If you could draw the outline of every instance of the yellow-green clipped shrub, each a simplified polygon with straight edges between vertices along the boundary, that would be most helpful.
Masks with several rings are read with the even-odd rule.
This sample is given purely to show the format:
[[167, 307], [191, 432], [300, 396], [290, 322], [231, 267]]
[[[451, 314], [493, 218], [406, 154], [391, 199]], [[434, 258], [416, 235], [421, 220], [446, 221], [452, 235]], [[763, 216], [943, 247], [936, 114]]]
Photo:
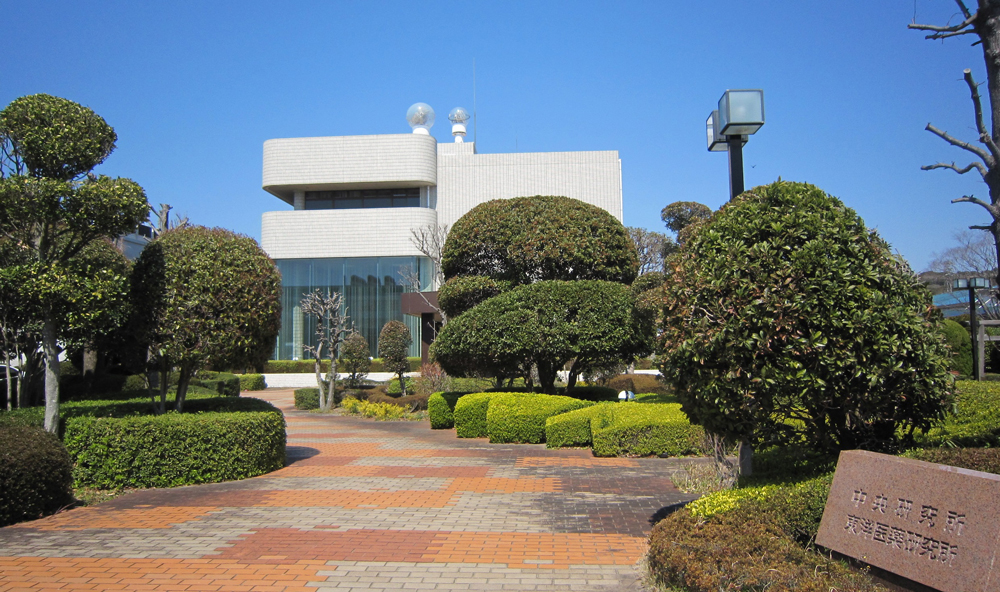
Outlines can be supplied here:
[[252, 391], [263, 390], [267, 388], [265, 378], [263, 374], [243, 374], [238, 376], [241, 391]]
[[428, 400], [428, 411], [431, 427], [433, 429], [449, 429], [454, 427], [454, 421], [453, 412], [456, 404], [461, 397], [468, 393], [462, 392], [439, 392], [431, 395]]
[[765, 486], [747, 487], [724, 490], [711, 493], [689, 503], [685, 508], [696, 517], [708, 518], [720, 513], [728, 512], [738, 507], [744, 500], [755, 500], [759, 501], [768, 499], [779, 487], [775, 485], [763, 485]]
[[545, 421], [552, 416], [592, 405], [594, 403], [564, 396], [528, 393], [504, 393], [495, 395], [489, 400], [487, 412], [487, 434], [492, 443], [540, 443], [545, 441]]
[[640, 456], [657, 455], [676, 456], [701, 452], [705, 432], [700, 426], [692, 425], [676, 403], [659, 404], [624, 402], [610, 408], [611, 414], [596, 416], [592, 422], [593, 452], [595, 456]]
[[464, 396], [459, 399], [454, 407], [453, 416], [457, 436], [461, 438], [479, 438], [487, 436], [487, 415], [490, 399], [500, 393], [473, 393]]
[[286, 437], [284, 418], [273, 406], [270, 412], [241, 412], [169, 413], [159, 416], [104, 417], [83, 416], [67, 418], [63, 442], [76, 463], [74, 478], [79, 485], [109, 489], [132, 487], [166, 487], [241, 479], [263, 474], [284, 466]]
[[393, 420], [400, 419], [406, 414], [406, 410], [402, 407], [390, 403], [365, 401], [356, 399], [352, 397], [347, 397], [341, 402], [341, 406], [345, 413], [353, 415], [357, 415], [378, 420]]

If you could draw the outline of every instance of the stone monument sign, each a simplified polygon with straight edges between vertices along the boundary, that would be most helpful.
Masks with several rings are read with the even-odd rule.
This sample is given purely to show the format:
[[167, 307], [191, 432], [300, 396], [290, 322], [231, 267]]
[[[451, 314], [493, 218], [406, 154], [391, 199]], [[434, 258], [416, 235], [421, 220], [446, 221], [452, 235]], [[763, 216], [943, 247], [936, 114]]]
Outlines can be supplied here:
[[944, 592], [1000, 591], [1000, 565], [994, 570], [1000, 538], [1000, 475], [986, 473], [864, 451], [844, 451], [840, 455], [830, 494], [816, 540], [819, 545]]

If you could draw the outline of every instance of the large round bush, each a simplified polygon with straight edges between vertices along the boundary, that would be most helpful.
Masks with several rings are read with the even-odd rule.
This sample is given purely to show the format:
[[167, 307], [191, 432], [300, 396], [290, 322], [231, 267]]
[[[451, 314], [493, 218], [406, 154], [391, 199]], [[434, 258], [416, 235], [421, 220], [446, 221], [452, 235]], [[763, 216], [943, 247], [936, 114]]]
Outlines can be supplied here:
[[686, 415], [709, 431], [751, 443], [782, 441], [806, 434], [811, 445], [826, 450], [893, 447], [897, 435], [931, 424], [945, 409], [950, 385], [947, 350], [930, 316], [931, 298], [909, 268], [855, 212], [814, 186], [781, 181], [752, 189], [714, 214], [683, 247], [667, 280], [662, 332], [661, 371], [674, 385]]
[[55, 512], [73, 503], [72, 486], [72, 463], [66, 449], [55, 436], [37, 427], [8, 427], [0, 427], [0, 526], [38, 518]]
[[592, 279], [631, 283], [638, 271], [638, 259], [635, 248], [624, 226], [606, 210], [571, 198], [556, 196], [532, 196], [488, 201], [475, 207], [457, 221], [449, 233], [442, 255], [442, 268], [446, 279], [458, 276], [484, 276], [516, 285], [546, 280], [577, 280]]

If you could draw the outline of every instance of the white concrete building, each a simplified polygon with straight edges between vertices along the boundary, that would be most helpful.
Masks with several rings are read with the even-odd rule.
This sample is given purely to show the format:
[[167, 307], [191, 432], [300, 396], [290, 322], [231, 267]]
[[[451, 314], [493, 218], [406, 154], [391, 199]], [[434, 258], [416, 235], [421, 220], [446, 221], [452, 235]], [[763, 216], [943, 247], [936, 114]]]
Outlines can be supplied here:
[[456, 143], [440, 143], [411, 117], [412, 134], [273, 139], [265, 142], [263, 157], [263, 188], [293, 208], [262, 214], [262, 247], [275, 260], [283, 275], [283, 322], [275, 352], [276, 359], [302, 359], [304, 345], [312, 343], [313, 328], [296, 307], [303, 294], [315, 289], [343, 291], [351, 320], [368, 341], [375, 356], [378, 332], [390, 319], [405, 320], [415, 337], [411, 355], [420, 355], [419, 319], [402, 315], [400, 301], [405, 288], [399, 274], [405, 267], [420, 274], [423, 290], [432, 290], [430, 261], [412, 245], [410, 231], [433, 225], [450, 226], [474, 206], [490, 200], [536, 195], [564, 195], [598, 206], [622, 220], [621, 164], [617, 151], [490, 154], [477, 154], [474, 143], [463, 143], [464, 121], [453, 126]]

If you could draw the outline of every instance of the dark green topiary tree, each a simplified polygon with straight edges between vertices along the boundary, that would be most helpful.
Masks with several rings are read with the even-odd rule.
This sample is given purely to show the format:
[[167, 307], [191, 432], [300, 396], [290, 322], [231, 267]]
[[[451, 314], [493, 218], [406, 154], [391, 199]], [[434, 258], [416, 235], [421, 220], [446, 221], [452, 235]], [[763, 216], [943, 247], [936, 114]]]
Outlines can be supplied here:
[[393, 320], [386, 323], [380, 332], [378, 349], [385, 371], [393, 373], [397, 375], [401, 389], [401, 395], [406, 396], [406, 388], [405, 373], [409, 371], [407, 356], [412, 340], [410, 331], [402, 321]]
[[451, 321], [442, 330], [432, 347], [432, 355], [450, 374], [471, 374], [477, 369], [488, 371], [499, 377], [509, 377], [524, 373], [533, 366], [537, 368], [540, 386], [546, 392], [553, 392], [557, 371], [571, 361], [570, 387], [581, 373], [619, 361], [649, 354], [651, 350], [651, 318], [638, 312], [629, 287], [619, 283], [602, 281], [547, 281], [519, 287], [490, 299]]
[[439, 290], [438, 301], [441, 308], [449, 318], [455, 317], [478, 304], [511, 288], [510, 282], [483, 276], [459, 276], [449, 279]]
[[950, 319], [945, 319], [940, 327], [951, 351], [951, 358], [950, 369], [964, 376], [971, 376], [973, 371], [972, 350], [971, 337], [968, 330], [960, 324]]
[[340, 351], [343, 370], [349, 375], [347, 380], [350, 388], [356, 388], [367, 375], [371, 367], [371, 354], [369, 344], [361, 333], [353, 333], [345, 339]]
[[274, 264], [253, 239], [222, 229], [190, 226], [168, 231], [146, 246], [135, 265], [132, 282], [132, 295], [138, 328], [151, 345], [152, 360], [160, 376], [160, 411], [164, 412], [169, 371], [175, 368], [179, 371], [176, 410], [182, 411], [187, 386], [195, 371], [209, 364], [219, 367], [261, 366], [272, 348], [280, 325], [280, 276]]
[[443, 274], [447, 280], [457, 276], [486, 276], [515, 286], [545, 280], [570, 280], [593, 279], [630, 283], [635, 278], [639, 265], [635, 248], [624, 226], [608, 212], [598, 207], [571, 198], [554, 196], [535, 196], [490, 201], [476, 206], [456, 222], [448, 235], [442, 257]]
[[[930, 319], [931, 299], [904, 261], [893, 255], [888, 244], [867, 228], [854, 211], [812, 185], [780, 181], [748, 191], [703, 223], [673, 262], [674, 272], [667, 277], [660, 369], [673, 385], [687, 415], [709, 431], [752, 445], [790, 441], [805, 436], [812, 447], [829, 451], [854, 448], [892, 449], [899, 433], [907, 439], [914, 427], [925, 428], [943, 413], [949, 396], [948, 351]], [[747, 457], [740, 464], [748, 469]]]
[[59, 420], [59, 367], [60, 341], [66, 338], [65, 328], [75, 314], [79, 321], [90, 312], [75, 297], [90, 294], [90, 303], [101, 300], [101, 292], [110, 286], [96, 278], [95, 285], [78, 288], [92, 278], [77, 278], [66, 265], [95, 239], [116, 237], [131, 231], [148, 216], [149, 208], [143, 188], [129, 179], [93, 175], [91, 171], [112, 153], [117, 137], [113, 129], [93, 111], [69, 100], [43, 94], [17, 98], [0, 112], [0, 237], [12, 241], [28, 252], [30, 261], [20, 266], [34, 281], [24, 289], [39, 306], [41, 340], [45, 358], [45, 430], [55, 433]]

